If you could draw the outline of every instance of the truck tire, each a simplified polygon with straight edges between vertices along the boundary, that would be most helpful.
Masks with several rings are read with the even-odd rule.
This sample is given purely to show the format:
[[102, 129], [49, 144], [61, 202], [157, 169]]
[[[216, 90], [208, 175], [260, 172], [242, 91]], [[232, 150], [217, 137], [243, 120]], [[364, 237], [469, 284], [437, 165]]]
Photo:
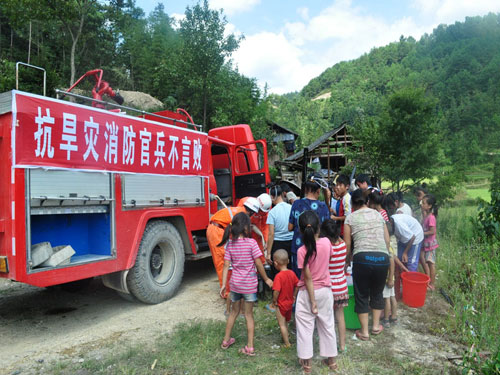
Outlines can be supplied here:
[[138, 303], [138, 301], [133, 295], [126, 293], [118, 291], [116, 291], [119, 296], [124, 300], [130, 302]]
[[156, 304], [164, 301], [172, 297], [176, 292], [180, 285], [184, 270], [184, 247], [182, 239], [178, 231], [173, 224], [163, 221], [153, 221], [146, 225], [137, 255], [135, 264], [129, 272], [127, 276], [127, 285], [130, 292], [136, 299], [144, 303], [151, 304]]

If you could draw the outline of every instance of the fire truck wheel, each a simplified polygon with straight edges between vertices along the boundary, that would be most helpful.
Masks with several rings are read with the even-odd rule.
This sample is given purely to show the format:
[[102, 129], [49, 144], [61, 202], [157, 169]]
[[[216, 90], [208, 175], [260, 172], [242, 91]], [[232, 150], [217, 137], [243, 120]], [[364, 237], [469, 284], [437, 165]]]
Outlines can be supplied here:
[[163, 221], [153, 221], [147, 224], [139, 248], [135, 264], [129, 272], [127, 276], [127, 285], [130, 292], [133, 296], [143, 303], [154, 304], [162, 302], [172, 297], [180, 286], [184, 270], [184, 248], [182, 239], [177, 229], [170, 223]]
[[117, 290], [118, 295], [123, 299], [129, 302], [133, 302], [137, 303], [138, 301], [133, 295], [126, 293], [118, 291]]

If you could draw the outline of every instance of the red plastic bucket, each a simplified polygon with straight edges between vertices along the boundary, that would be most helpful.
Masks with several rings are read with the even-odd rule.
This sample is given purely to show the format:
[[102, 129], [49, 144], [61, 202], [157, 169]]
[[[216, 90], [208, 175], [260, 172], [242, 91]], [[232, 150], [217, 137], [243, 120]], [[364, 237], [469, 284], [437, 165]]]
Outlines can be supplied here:
[[424, 306], [425, 302], [426, 294], [427, 290], [427, 286], [430, 280], [429, 276], [425, 274], [417, 272], [403, 272], [401, 275], [402, 280], [403, 292], [403, 302], [410, 307], [420, 307]]

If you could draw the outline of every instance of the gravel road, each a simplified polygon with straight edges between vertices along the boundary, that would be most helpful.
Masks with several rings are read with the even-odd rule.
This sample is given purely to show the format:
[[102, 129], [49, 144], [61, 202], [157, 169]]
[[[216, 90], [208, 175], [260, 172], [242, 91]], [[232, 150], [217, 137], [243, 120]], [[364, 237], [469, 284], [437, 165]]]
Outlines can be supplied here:
[[168, 301], [157, 305], [147, 305], [125, 301], [114, 291], [103, 286], [100, 280], [96, 278], [88, 287], [80, 291], [71, 293], [55, 288], [39, 288], [0, 279], [0, 374], [31, 374], [40, 368], [40, 363], [48, 363], [54, 360], [69, 359], [78, 361], [80, 351], [95, 350], [107, 342], [118, 341], [138, 343], [148, 343], [157, 336], [171, 329], [178, 323], [200, 318], [224, 319], [224, 307], [222, 301], [218, 296], [218, 280], [210, 257], [199, 261], [187, 263], [182, 285], [175, 297]]

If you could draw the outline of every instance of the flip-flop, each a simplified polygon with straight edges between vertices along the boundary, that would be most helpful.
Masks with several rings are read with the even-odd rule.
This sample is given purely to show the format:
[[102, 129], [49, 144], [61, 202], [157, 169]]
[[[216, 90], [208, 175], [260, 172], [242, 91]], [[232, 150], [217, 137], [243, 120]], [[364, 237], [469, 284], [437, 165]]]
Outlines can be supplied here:
[[240, 353], [244, 354], [248, 356], [255, 356], [255, 352], [253, 347], [251, 347], [245, 346], [245, 347], [240, 349], [239, 352]]
[[322, 360], [322, 363], [326, 365], [329, 369], [329, 370], [334, 371], [338, 370], [338, 364], [335, 362], [331, 364], [328, 363], [328, 358], [327, 360], [326, 358]]
[[305, 365], [303, 359], [299, 359], [299, 363], [301, 366], [304, 374], [311, 374], [312, 370], [312, 367], [309, 365]]
[[374, 335], [378, 335], [384, 330], [384, 326], [380, 324], [379, 325], [379, 329], [377, 330], [372, 329], [371, 334]]
[[225, 350], [229, 348], [229, 347], [235, 343], [235, 339], [231, 337], [228, 341], [224, 341], [224, 340], [222, 341], [221, 348]]
[[356, 330], [355, 332], [355, 336], [360, 340], [363, 341], [367, 341], [369, 340], [369, 336], [366, 336], [362, 334], [360, 330]]
[[266, 304], [265, 308], [270, 311], [273, 312], [274, 312], [276, 311], [277, 310], [273, 308], [269, 305], [271, 304]]

